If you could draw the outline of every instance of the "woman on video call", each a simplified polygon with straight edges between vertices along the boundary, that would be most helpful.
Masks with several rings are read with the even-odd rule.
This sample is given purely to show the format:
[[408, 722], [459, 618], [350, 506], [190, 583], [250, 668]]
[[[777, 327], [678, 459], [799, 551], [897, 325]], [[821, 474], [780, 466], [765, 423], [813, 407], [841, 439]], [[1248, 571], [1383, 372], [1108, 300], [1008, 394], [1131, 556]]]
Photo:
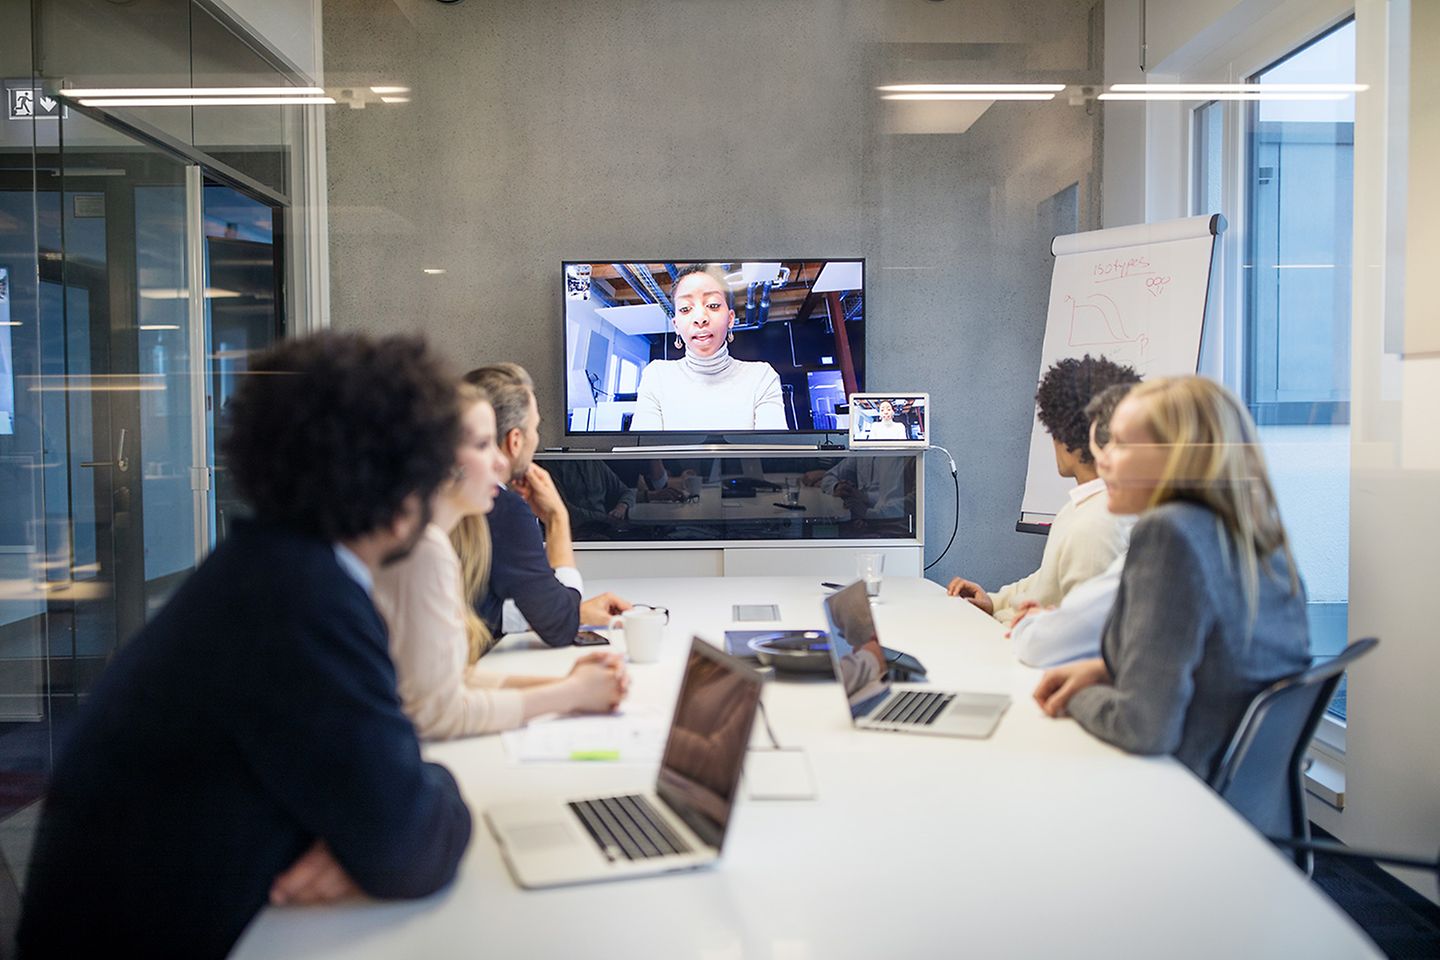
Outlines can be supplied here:
[[674, 430], [712, 431], [741, 430], [788, 431], [779, 377], [771, 365], [762, 361], [740, 361], [730, 355], [728, 347], [735, 318], [731, 290], [721, 274], [707, 265], [694, 265], [681, 270], [673, 286], [675, 346], [685, 350], [680, 360], [652, 360], [643, 370], [638, 387], [637, 406], [631, 425], [631, 431]]
[[890, 440], [909, 440], [909, 431], [907, 425], [902, 421], [895, 420], [895, 409], [893, 403], [888, 400], [881, 400], [879, 404], [879, 419], [869, 425], [865, 438], [869, 439]]

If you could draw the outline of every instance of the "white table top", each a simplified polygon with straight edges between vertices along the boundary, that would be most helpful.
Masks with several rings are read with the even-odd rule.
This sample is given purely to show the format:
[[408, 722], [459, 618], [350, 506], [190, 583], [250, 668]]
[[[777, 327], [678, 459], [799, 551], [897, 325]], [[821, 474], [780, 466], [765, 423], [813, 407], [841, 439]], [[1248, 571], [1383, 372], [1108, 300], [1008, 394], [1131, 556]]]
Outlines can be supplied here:
[[[887, 578], [875, 614], [882, 642], [923, 659], [935, 686], [1009, 693], [1015, 701], [991, 739], [979, 741], [852, 730], [842, 696], [834, 684], [786, 681], [767, 684], [765, 700], [779, 742], [807, 749], [819, 792], [815, 801], [741, 801], [719, 866], [691, 873], [543, 891], [522, 891], [513, 883], [479, 814], [488, 805], [534, 797], [642, 787], [654, 782], [654, 767], [611, 764], [512, 764], [496, 736], [427, 746], [426, 754], [454, 771], [477, 822], [455, 885], [424, 901], [263, 910], [237, 948], [236, 957], [576, 957], [816, 960], [933, 955], [1103, 957], [1359, 957], [1380, 955], [1348, 918], [1197, 779], [1172, 759], [1129, 757], [1089, 736], [1071, 721], [1047, 719], [1028, 696], [1039, 673], [1015, 663], [998, 624], [927, 580]], [[692, 631], [718, 644], [726, 628], [763, 628], [769, 624], [732, 624], [731, 603], [778, 603], [784, 627], [823, 627], [820, 584], [811, 578], [622, 580], [588, 586], [671, 608], [672, 622], [660, 663], [633, 666], [632, 702], [669, 710]], [[505, 672], [562, 673], [581, 649], [549, 650], [509, 638], [485, 663]]]

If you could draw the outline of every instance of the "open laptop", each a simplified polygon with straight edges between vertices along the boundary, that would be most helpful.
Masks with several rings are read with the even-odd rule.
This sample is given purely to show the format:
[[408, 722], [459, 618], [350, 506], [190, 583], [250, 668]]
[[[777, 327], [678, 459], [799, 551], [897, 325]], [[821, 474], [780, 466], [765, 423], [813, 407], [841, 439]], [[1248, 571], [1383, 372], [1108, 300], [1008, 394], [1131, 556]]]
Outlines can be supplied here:
[[928, 393], [854, 393], [849, 396], [849, 446], [853, 449], [881, 449], [928, 448], [931, 431]]
[[706, 866], [719, 858], [730, 820], [763, 681], [752, 668], [697, 638], [693, 638], [655, 789], [627, 795], [576, 798], [496, 806], [484, 815], [516, 882], [524, 888], [535, 888], [643, 876]]
[[864, 582], [860, 580], [824, 598], [825, 612], [830, 625], [830, 653], [835, 676], [843, 690], [856, 728], [936, 735], [978, 738], [988, 737], [1011, 702], [1010, 696], [1000, 694], [966, 693], [892, 684], [887, 679], [886, 655], [880, 644]]

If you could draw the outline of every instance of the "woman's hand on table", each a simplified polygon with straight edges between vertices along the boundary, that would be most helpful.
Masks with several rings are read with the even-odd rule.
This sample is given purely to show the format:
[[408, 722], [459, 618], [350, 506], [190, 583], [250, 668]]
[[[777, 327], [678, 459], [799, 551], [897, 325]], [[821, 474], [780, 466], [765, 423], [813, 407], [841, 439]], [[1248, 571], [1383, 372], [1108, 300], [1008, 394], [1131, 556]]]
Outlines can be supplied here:
[[1046, 671], [1034, 691], [1034, 698], [1043, 711], [1051, 717], [1058, 717], [1064, 714], [1069, 701], [1078, 692], [1090, 686], [1109, 683], [1113, 680], [1102, 658], [1094, 658], [1063, 665]]
[[569, 685], [571, 692], [571, 709], [586, 712], [613, 712], [628, 693], [629, 677], [622, 654], [613, 651], [590, 653], [578, 658], [564, 682]]

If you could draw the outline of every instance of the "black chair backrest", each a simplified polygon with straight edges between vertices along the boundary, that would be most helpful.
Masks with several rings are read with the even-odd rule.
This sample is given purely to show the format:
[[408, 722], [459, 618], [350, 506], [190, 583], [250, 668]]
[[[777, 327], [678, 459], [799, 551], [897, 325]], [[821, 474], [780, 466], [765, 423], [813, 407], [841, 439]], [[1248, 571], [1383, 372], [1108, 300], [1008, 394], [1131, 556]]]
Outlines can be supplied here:
[[[1305, 839], [1309, 836], [1304, 797], [1304, 759], [1308, 746], [1346, 668], [1379, 644], [1373, 637], [1356, 641], [1332, 659], [1275, 683], [1254, 696], [1209, 784], [1263, 834]], [[1296, 855], [1303, 870], [1308, 867], [1309, 855]], [[1283, 807], [1274, 803], [1277, 796], [1286, 798]]]

